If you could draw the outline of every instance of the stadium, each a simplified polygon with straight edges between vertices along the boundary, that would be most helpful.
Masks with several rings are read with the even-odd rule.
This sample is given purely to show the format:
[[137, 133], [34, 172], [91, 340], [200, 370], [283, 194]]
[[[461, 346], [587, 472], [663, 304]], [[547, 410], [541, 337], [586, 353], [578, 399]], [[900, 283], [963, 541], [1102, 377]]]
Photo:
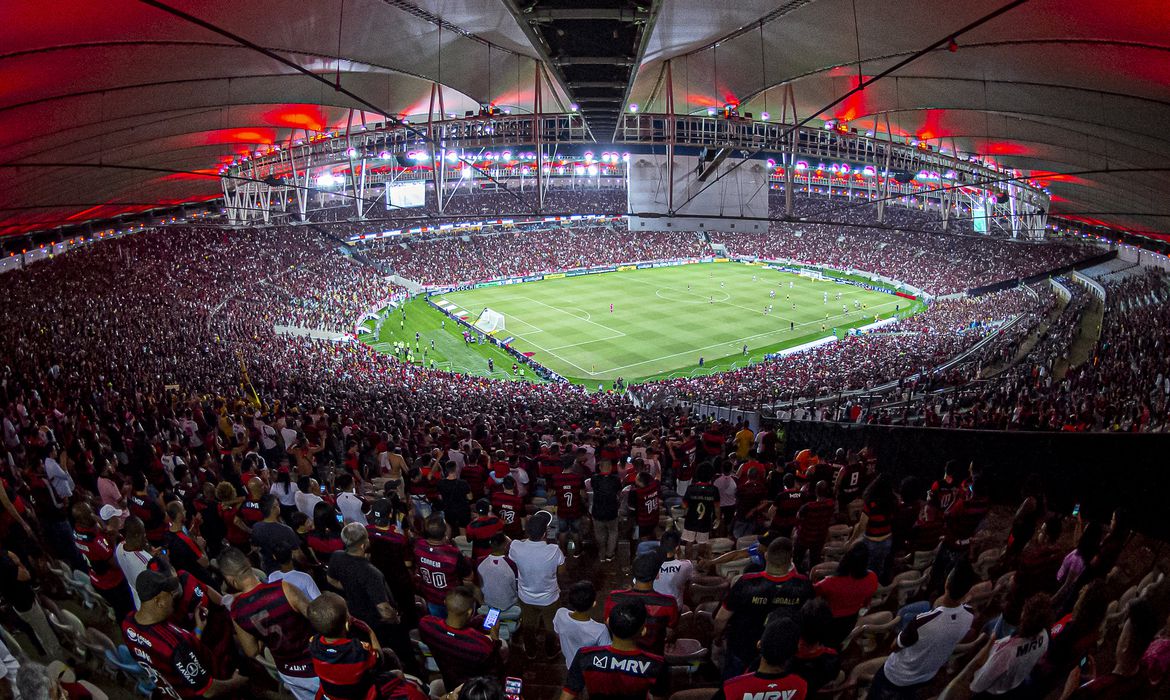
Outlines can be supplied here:
[[1170, 418], [1170, 140], [1170, 6], [1163, 2], [761, 0], [319, 0], [108, 1], [6, 6], [0, 56], [0, 696], [27, 700], [234, 697], [306, 700], [815, 700], [1061, 700], [1165, 698], [1170, 690], [1170, 529], [1163, 515]]

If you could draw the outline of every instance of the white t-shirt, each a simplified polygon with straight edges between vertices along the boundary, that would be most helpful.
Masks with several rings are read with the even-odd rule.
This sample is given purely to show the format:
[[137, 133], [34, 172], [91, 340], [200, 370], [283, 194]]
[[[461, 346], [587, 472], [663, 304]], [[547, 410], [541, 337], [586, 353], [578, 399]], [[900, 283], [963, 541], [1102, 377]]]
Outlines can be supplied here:
[[1047, 630], [1043, 630], [1036, 637], [1028, 638], [1006, 637], [995, 642], [988, 658], [984, 664], [976, 673], [971, 683], [971, 689], [973, 693], [988, 692], [995, 695], [999, 695], [1015, 689], [1029, 677], [1034, 666], [1047, 651], [1049, 638]]
[[557, 568], [565, 562], [564, 554], [557, 545], [540, 541], [518, 540], [511, 543], [508, 556], [516, 566], [518, 573], [518, 594], [521, 601], [529, 605], [546, 606], [555, 604], [559, 598], [559, 585], [557, 579]]
[[284, 441], [285, 450], [287, 451], [293, 447], [296, 442], [297, 436], [297, 431], [287, 427], [283, 427], [280, 431]]
[[288, 507], [293, 507], [297, 505], [297, 499], [296, 497], [299, 492], [299, 488], [296, 484], [291, 482], [286, 485], [278, 481], [272, 484], [269, 490], [272, 495], [276, 497], [281, 506]]
[[315, 506], [324, 500], [319, 495], [305, 492], [298, 491], [294, 495], [294, 501], [297, 509], [311, 519], [313, 518]]
[[145, 570], [152, 556], [149, 550], [130, 551], [125, 549], [125, 543], [119, 543], [115, 550], [115, 557], [129, 584], [133, 598], [135, 609], [139, 609], [141, 604], [135, 585], [138, 575]]
[[277, 570], [269, 574], [268, 579], [269, 583], [284, 580], [302, 591], [307, 596], [309, 603], [321, 595], [319, 588], [311, 576], [304, 572], [295, 569], [288, 572]]
[[490, 554], [479, 565], [477, 570], [481, 579], [484, 604], [504, 611], [518, 604], [516, 567], [506, 556]]
[[591, 646], [608, 646], [611, 642], [611, 637], [605, 625], [594, 620], [580, 621], [572, 618], [570, 612], [567, 608], [561, 608], [554, 615], [553, 628], [559, 639], [566, 666], [571, 668], [573, 660], [579, 649]]
[[683, 604], [683, 598], [686, 585], [693, 575], [693, 563], [689, 560], [681, 559], [663, 560], [658, 576], [653, 584], [653, 589], [659, 593], [674, 596], [680, 608]]
[[[914, 618], [898, 637], [896, 650], [887, 657], [884, 667], [885, 676], [895, 685], [905, 687], [928, 682], [935, 677], [940, 668], [947, 663], [955, 647], [971, 628], [974, 618], [973, 612], [963, 604], [955, 607], [938, 607]], [[916, 631], [917, 639], [913, 644], [903, 646], [908, 636]]]
[[737, 485], [734, 479], [731, 475], [721, 475], [714, 480], [713, 484], [717, 489], [719, 493], [721, 507], [727, 507], [736, 505], [736, 497]]
[[337, 507], [343, 518], [343, 522], [347, 524], [352, 522], [356, 522], [365, 525], [369, 525], [365, 515], [362, 511], [363, 502], [355, 493], [349, 492], [343, 492], [336, 497]]

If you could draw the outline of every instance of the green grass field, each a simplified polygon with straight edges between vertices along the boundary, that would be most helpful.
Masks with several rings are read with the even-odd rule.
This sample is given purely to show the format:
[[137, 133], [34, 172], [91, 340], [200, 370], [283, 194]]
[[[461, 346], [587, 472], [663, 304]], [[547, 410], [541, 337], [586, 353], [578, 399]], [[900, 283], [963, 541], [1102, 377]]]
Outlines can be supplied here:
[[[433, 299], [451, 302], [473, 321], [486, 306], [505, 315], [507, 325], [496, 337], [514, 337], [513, 348], [533, 354], [533, 359], [570, 380], [593, 387], [621, 376], [629, 382], [672, 376], [693, 376], [740, 367], [767, 354], [872, 322], [876, 314], [882, 318], [920, 309], [917, 303], [888, 294], [737, 263], [712, 263], [589, 275], [454, 292]], [[388, 322], [383, 330], [383, 343], [389, 332], [399, 332], [398, 323]], [[497, 369], [512, 360], [495, 359]], [[863, 310], [855, 310], [854, 300], [866, 305]], [[486, 367], [486, 358], [470, 360]], [[763, 313], [769, 303], [775, 307], [771, 313]], [[414, 306], [408, 306], [408, 317], [415, 315]], [[464, 345], [456, 333], [457, 346]]]

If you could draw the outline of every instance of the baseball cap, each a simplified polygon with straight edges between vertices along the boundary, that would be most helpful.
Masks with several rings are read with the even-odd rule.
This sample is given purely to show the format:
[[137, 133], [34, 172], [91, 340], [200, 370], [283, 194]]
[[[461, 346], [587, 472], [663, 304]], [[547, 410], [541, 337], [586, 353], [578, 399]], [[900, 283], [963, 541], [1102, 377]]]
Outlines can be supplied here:
[[158, 571], [148, 569], [142, 571], [135, 580], [135, 589], [141, 601], [145, 602], [153, 599], [163, 592], [177, 593], [179, 589], [178, 578]]
[[371, 520], [376, 524], [383, 525], [392, 521], [392, 502], [388, 499], [383, 498], [374, 501], [369, 512]]
[[107, 504], [102, 506], [99, 512], [99, 518], [103, 521], [108, 521], [114, 517], [125, 517], [127, 512], [112, 505]]
[[632, 572], [635, 580], [641, 582], [653, 581], [657, 578], [662, 562], [662, 558], [660, 554], [656, 553], [646, 553], [636, 558], [633, 563], [632, 568]]

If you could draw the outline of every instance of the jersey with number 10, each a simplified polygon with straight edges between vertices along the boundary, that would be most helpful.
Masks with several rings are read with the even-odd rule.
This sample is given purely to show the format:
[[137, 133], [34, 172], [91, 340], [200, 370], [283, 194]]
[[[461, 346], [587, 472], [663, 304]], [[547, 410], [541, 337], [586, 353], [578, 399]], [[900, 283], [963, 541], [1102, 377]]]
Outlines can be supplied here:
[[557, 500], [557, 513], [559, 518], [574, 519], [581, 517], [583, 510], [583, 500], [584, 480], [582, 476], [572, 472], [562, 472], [552, 477]]

